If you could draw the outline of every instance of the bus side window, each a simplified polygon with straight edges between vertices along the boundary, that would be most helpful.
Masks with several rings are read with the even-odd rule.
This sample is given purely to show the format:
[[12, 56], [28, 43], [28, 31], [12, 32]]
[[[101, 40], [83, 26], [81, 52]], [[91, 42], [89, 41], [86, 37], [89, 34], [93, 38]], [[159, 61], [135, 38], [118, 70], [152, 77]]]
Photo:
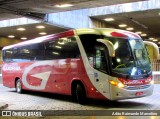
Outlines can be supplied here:
[[34, 56], [32, 54], [31, 46], [25, 46], [20, 49], [20, 53], [19, 54], [23, 62], [24, 61], [30, 61], [34, 59]]
[[49, 41], [45, 43], [45, 56], [46, 60], [59, 59], [74, 58], [78, 58], [76, 57], [80, 56], [79, 48], [78, 47], [75, 37], [62, 37], [64, 38], [60, 38], [56, 40], [54, 39]]
[[[62, 45], [59, 47], [62, 47], [62, 50], [64, 58], [76, 58], [80, 57], [80, 53], [77, 42], [75, 37], [68, 37], [64, 39], [66, 40], [62, 41], [64, 42], [63, 47]], [[62, 39], [63, 39], [65, 38], [61, 38], [61, 39], [59, 39], [58, 43], [61, 42]]]
[[39, 43], [37, 44], [33, 44], [32, 47], [32, 55], [34, 56], [33, 59], [34, 60], [44, 60], [44, 43]]
[[45, 43], [45, 60], [48, 60], [59, 59], [60, 51], [60, 49], [56, 48], [56, 41], [54, 40], [52, 40]]
[[79, 36], [85, 51], [88, 58], [89, 64], [94, 68], [100, 71], [105, 73], [109, 73], [109, 66], [110, 66], [107, 60], [109, 58], [107, 47], [106, 48], [105, 44], [98, 42], [97, 43], [97, 39], [101, 38], [101, 36], [100, 35], [86, 34], [85, 35], [81, 35]]
[[22, 59], [20, 55], [20, 48], [13, 48], [13, 55], [12, 59], [13, 57], [13, 62], [20, 62]]
[[12, 61], [13, 51], [12, 49], [6, 49], [8, 50], [4, 50], [3, 53], [3, 61], [7, 62], [11, 62]]
[[95, 55], [94, 60], [94, 68], [103, 72], [106, 72], [107, 74], [107, 64], [106, 55], [105, 51], [106, 53], [105, 49], [106, 48], [104, 48], [100, 46], [101, 47], [96, 47]]

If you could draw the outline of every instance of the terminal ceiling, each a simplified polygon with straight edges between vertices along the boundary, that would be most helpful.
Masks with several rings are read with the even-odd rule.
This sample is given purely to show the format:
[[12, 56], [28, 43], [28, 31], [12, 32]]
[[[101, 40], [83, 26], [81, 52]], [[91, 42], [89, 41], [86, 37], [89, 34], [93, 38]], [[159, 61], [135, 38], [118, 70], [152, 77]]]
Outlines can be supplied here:
[[[44, 18], [45, 14], [50, 13], [55, 13], [65, 11], [80, 9], [98, 7], [112, 5], [126, 3], [131, 2], [130, 0], [0, 0], [0, 20], [4, 20], [21, 17], [26, 17], [41, 20], [45, 19]], [[160, 29], [160, 25], [158, 20], [160, 16], [157, 14], [159, 14], [159, 10], [149, 10], [151, 11], [136, 12], [132, 13], [118, 14], [103, 16], [96, 16], [92, 18], [95, 19], [100, 20], [104, 22], [105, 22], [104, 19], [108, 17], [112, 17], [116, 20], [113, 22], [109, 22], [105, 23], [110, 27], [119, 28], [118, 26], [120, 23], [124, 23], [128, 25], [130, 27], [134, 27], [135, 30], [132, 32], [141, 31], [147, 34], [147, 37], [144, 37], [144, 39], [149, 39], [147, 38], [151, 37], [159, 39], [160, 35], [157, 29]], [[28, 28], [27, 29], [23, 35], [27, 36], [29, 40], [30, 39], [36, 37], [38, 37], [38, 29], [31, 33], [37, 24], [34, 24], [34, 25], [30, 25], [24, 26]], [[13, 27], [7, 28], [2, 28], [0, 29], [1, 35], [0, 33], [1, 36], [5, 36], [11, 32], [15, 31], [15, 33], [18, 37], [16, 38], [20, 38], [22, 34], [20, 34], [14, 30], [18, 27], [17, 26]], [[64, 31], [65, 29], [66, 28], [61, 28], [57, 26], [54, 26], [42, 23], [42, 24], [46, 26], [46, 32], [50, 33]], [[60, 5], [65, 3], [72, 4], [74, 5], [72, 7], [64, 8], [56, 8], [55, 5]], [[132, 2], [143, 1], [144, 0], [132, 0]]]

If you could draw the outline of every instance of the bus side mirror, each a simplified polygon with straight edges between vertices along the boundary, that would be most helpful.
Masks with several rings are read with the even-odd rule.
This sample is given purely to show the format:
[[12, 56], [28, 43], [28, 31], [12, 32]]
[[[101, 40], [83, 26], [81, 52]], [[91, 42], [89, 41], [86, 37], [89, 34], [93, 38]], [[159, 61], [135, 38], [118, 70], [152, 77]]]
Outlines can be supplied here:
[[113, 43], [108, 40], [101, 39], [97, 39], [97, 41], [102, 43], [106, 45], [108, 49], [109, 53], [109, 56], [114, 57], [115, 57], [115, 52]]
[[143, 41], [146, 48], [148, 52], [150, 60], [151, 59], [159, 59], [160, 58], [159, 54], [159, 50], [158, 45], [153, 42], [147, 41]]

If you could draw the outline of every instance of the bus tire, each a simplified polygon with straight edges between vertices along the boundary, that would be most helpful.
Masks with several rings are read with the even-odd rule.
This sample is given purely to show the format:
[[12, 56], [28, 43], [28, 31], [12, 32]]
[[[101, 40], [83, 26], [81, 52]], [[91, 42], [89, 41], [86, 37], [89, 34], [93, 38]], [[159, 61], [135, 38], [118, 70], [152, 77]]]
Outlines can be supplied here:
[[85, 104], [86, 102], [86, 92], [84, 86], [81, 84], [82, 85], [78, 84], [76, 86], [76, 93], [77, 101], [81, 104]]
[[22, 93], [23, 89], [22, 88], [22, 84], [19, 78], [16, 82], [16, 92], [18, 93]]

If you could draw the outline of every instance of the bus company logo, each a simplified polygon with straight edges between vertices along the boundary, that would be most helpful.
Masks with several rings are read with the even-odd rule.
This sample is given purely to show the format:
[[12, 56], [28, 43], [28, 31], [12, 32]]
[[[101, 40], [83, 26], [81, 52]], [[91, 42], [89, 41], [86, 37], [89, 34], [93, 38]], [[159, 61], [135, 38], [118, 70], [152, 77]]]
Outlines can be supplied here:
[[40, 85], [36, 86], [30, 85], [27, 81], [27, 77], [26, 79], [27, 75], [31, 72], [30, 71], [36, 67], [40, 66], [44, 66], [48, 65], [49, 66], [53, 66], [54, 62], [53, 64], [53, 61], [42, 61], [34, 63], [33, 64], [26, 68], [25, 69], [22, 76], [22, 81], [24, 86], [30, 89], [38, 90], [42, 90], [45, 89], [45, 88], [47, 84], [47, 82], [51, 73], [51, 71], [43, 72], [31, 75], [30, 76], [38, 78], [42, 80]]
[[12, 70], [16, 71], [20, 71], [22, 69], [18, 66], [9, 66], [5, 65], [7, 66], [3, 66], [3, 70], [6, 71], [12, 71]]
[[131, 81], [127, 82], [129, 81], [124, 81], [124, 84], [127, 85], [139, 84], [143, 84], [143, 81], [134, 80], [132, 81]]

